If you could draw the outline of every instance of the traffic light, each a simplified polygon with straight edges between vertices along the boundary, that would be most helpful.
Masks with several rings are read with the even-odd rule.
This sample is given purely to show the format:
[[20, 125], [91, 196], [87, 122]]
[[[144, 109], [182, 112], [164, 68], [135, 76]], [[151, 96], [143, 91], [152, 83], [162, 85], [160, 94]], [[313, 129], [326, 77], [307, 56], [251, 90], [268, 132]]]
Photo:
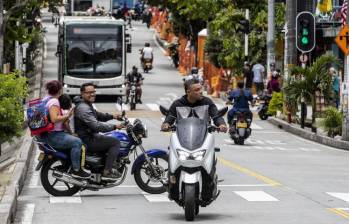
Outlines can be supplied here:
[[241, 20], [240, 19], [239, 23], [241, 26], [242, 27], [237, 30], [240, 31], [244, 33], [245, 34], [249, 34], [250, 32], [250, 25], [249, 20], [245, 19]]
[[315, 37], [316, 30], [315, 29], [315, 19], [312, 13], [308, 12], [299, 12], [296, 18], [296, 29], [297, 33], [296, 34], [296, 45], [298, 50], [305, 53], [308, 52], [312, 51], [314, 49], [316, 40]]

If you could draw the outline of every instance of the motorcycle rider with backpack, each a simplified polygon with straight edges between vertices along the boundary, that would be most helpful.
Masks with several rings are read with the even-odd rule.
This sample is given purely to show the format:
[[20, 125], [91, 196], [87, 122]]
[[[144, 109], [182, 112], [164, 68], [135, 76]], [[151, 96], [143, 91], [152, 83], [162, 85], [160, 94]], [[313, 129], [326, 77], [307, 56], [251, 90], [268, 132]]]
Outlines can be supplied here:
[[48, 95], [42, 99], [46, 104], [49, 114], [50, 121], [54, 124], [53, 130], [43, 133], [42, 133], [38, 139], [48, 144], [58, 150], [68, 149], [67, 148], [71, 149], [70, 153], [72, 165], [71, 175], [76, 178], [85, 179], [89, 178], [90, 174], [81, 169], [80, 165], [81, 155], [82, 142], [80, 138], [74, 136], [64, 131], [64, 124], [73, 114], [73, 108], [71, 108], [67, 114], [63, 115], [59, 100], [58, 99], [62, 94], [62, 85], [58, 80], [54, 80], [47, 83], [46, 86], [48, 93]]

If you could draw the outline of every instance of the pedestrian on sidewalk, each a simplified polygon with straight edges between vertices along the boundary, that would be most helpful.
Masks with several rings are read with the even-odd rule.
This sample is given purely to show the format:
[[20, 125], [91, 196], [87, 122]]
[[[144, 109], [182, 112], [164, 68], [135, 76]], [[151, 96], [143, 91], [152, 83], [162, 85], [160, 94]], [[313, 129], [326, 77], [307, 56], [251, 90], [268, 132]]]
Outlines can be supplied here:
[[332, 78], [332, 91], [333, 96], [332, 98], [336, 108], [338, 109], [339, 105], [340, 98], [339, 94], [340, 90], [339, 78], [336, 70], [334, 69], [336, 68], [331, 67], [329, 70], [329, 72]]
[[280, 87], [279, 78], [280, 70], [275, 70], [277, 71], [273, 71], [272, 74], [271, 80], [268, 82], [267, 86], [268, 94], [272, 95], [273, 92], [280, 92]]
[[255, 86], [257, 93], [258, 96], [260, 96], [263, 94], [264, 88], [264, 77], [265, 69], [263, 65], [261, 63], [261, 59], [259, 59], [257, 63], [252, 67], [253, 77], [253, 82]]
[[254, 75], [251, 69], [251, 67], [248, 61], [245, 61], [244, 64], [243, 72], [244, 78], [244, 88], [250, 90], [252, 87], [253, 83], [253, 79]]

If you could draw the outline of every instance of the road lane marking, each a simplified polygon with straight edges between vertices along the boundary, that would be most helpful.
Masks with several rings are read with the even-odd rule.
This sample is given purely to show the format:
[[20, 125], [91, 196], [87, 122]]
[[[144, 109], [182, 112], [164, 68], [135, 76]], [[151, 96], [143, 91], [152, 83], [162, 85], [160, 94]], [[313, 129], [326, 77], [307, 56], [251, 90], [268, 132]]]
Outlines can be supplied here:
[[342, 209], [338, 208], [328, 208], [328, 210], [347, 219], [349, 219], [349, 212], [343, 211]]
[[146, 105], [150, 110], [155, 111], [159, 111], [159, 105], [157, 104], [151, 103], [147, 103]]
[[259, 130], [264, 129], [262, 127], [252, 122], [251, 127], [252, 130]]
[[279, 201], [279, 200], [269, 194], [268, 194], [263, 191], [234, 191], [234, 193], [240, 196], [246, 200], [249, 201], [256, 202], [275, 201]]
[[66, 197], [58, 197], [50, 196], [49, 202], [50, 204], [59, 203], [82, 203], [82, 202], [81, 198], [79, 194], [75, 194], [77, 195]]
[[257, 179], [262, 181], [273, 186], [281, 186], [282, 184], [269, 178], [259, 174], [255, 172], [241, 166], [225, 159], [224, 158], [219, 156], [218, 159], [218, 161], [224, 165], [241, 172], [256, 178]]
[[331, 192], [325, 192], [328, 194], [332, 196], [347, 202], [349, 202], [349, 193], [345, 193]]
[[163, 194], [149, 194], [144, 192], [142, 193], [145, 198], [150, 202], [171, 202], [173, 201], [169, 200], [168, 195], [167, 193]]
[[26, 204], [24, 205], [23, 214], [19, 221], [16, 221], [13, 223], [18, 224], [31, 224], [33, 219], [35, 207], [35, 204]]

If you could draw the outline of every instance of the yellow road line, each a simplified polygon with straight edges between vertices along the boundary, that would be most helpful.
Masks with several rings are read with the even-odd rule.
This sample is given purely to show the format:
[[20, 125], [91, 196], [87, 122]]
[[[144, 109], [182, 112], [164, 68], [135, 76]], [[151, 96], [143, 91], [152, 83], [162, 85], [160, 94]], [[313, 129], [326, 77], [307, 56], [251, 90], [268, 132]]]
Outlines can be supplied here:
[[272, 186], [281, 186], [282, 184], [269, 178], [259, 174], [255, 172], [241, 166], [225, 159], [224, 158], [219, 156], [218, 159], [218, 161], [224, 165], [236, 170], [237, 170], [241, 172], [254, 177], [266, 183], [271, 185]]
[[347, 219], [349, 219], [349, 212], [344, 211], [340, 209], [334, 208], [328, 208], [328, 210]]

